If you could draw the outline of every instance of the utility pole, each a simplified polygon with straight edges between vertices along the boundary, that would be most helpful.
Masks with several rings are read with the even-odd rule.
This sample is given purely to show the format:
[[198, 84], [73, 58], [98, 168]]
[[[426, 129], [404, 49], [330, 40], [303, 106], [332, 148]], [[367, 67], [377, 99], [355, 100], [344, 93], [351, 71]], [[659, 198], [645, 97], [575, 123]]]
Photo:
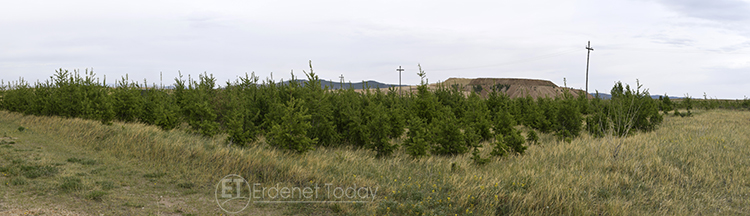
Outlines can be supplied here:
[[591, 46], [590, 43], [590, 41], [588, 41], [588, 44], [586, 48], [588, 50], [587, 57], [586, 77], [586, 93], [588, 93], [588, 76], [589, 66], [590, 52], [594, 50]]
[[398, 69], [395, 70], [399, 72], [399, 94], [402, 94], [401, 89], [401, 72], [405, 71], [404, 70], [400, 65]]
[[339, 78], [340, 78], [340, 89], [344, 89], [343, 88], [344, 77], [342, 73]]

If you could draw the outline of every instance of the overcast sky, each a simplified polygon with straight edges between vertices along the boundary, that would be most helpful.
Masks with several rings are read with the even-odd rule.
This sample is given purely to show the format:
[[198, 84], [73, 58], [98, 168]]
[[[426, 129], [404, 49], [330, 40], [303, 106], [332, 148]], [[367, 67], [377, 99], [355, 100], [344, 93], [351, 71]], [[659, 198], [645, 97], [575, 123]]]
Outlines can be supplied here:
[[743, 98], [750, 93], [750, 0], [591, 0], [569, 1], [562, 0], [496, 1], [354, 1], [350, 0], [332, 1], [120, 1], [29, 1], [5, 1], [0, 8], [0, 78], [7, 82], [22, 77], [30, 81], [49, 79], [56, 68], [73, 69], [93, 68], [99, 77], [106, 76], [110, 83], [126, 74], [133, 80], [159, 84], [159, 73], [163, 72], [164, 84], [171, 84], [179, 71], [194, 77], [203, 72], [214, 74], [221, 83], [253, 71], [262, 78], [289, 79], [291, 70], [298, 76], [304, 77], [303, 70], [308, 71], [307, 60], [312, 60], [315, 71], [322, 79], [338, 81], [342, 73], [347, 81], [375, 80], [388, 83], [398, 83], [397, 66], [404, 67], [403, 84], [418, 84], [417, 63], [421, 64], [431, 82], [457, 77], [471, 78], [484, 77], [546, 79], [562, 86], [564, 77], [569, 87], [585, 89], [586, 43], [591, 40], [590, 91], [608, 92], [616, 81], [635, 84], [637, 78], [651, 93], [698, 97]]

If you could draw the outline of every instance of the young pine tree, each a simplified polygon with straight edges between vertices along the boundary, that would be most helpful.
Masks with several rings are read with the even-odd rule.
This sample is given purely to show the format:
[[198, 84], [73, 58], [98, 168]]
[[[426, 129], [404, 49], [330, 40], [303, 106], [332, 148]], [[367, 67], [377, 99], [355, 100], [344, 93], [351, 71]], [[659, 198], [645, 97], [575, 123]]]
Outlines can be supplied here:
[[408, 122], [408, 130], [407, 137], [403, 144], [405, 151], [414, 158], [418, 158], [422, 157], [427, 156], [431, 141], [432, 135], [428, 132], [426, 124], [424, 120], [416, 116], [412, 116]]
[[301, 99], [293, 98], [284, 105], [280, 105], [277, 107], [283, 110], [283, 114], [281, 117], [281, 121], [273, 124], [268, 134], [268, 143], [279, 148], [293, 151], [299, 153], [304, 153], [310, 150], [312, 150], [318, 139], [312, 139], [306, 135], [311, 126], [310, 122], [311, 116], [307, 112], [307, 108], [303, 107]]
[[391, 155], [398, 146], [395, 144], [391, 144], [389, 134], [391, 132], [388, 115], [385, 106], [379, 103], [370, 103], [366, 108], [364, 113], [365, 113], [367, 121], [367, 127], [369, 131], [370, 137], [369, 141], [367, 145], [368, 148], [377, 152], [376, 157], [383, 157]]
[[556, 135], [563, 140], [569, 140], [579, 136], [582, 128], [582, 114], [578, 111], [578, 107], [576, 105], [577, 102], [570, 93], [566, 91], [563, 95], [561, 100], [559, 97], [556, 101], [559, 105], [557, 109], [556, 120]]
[[463, 125], [467, 128], [471, 127], [476, 130], [477, 135], [483, 140], [488, 140], [492, 138], [492, 135], [490, 130], [491, 126], [491, 120], [489, 111], [485, 103], [476, 93], [472, 92], [467, 100], [464, 115], [463, 121]]
[[331, 97], [332, 94], [328, 93], [328, 89], [321, 87], [321, 82], [317, 74], [314, 73], [311, 61], [309, 62], [310, 72], [308, 73], [303, 71], [307, 77], [307, 81], [304, 87], [304, 95], [305, 105], [309, 108], [309, 112], [311, 116], [311, 122], [312, 126], [308, 132], [309, 136], [318, 139], [318, 145], [330, 146], [340, 141], [340, 135], [336, 130], [334, 122], [333, 107]]
[[430, 128], [433, 134], [433, 138], [434, 144], [431, 152], [435, 155], [459, 155], [467, 152], [468, 148], [465, 144], [464, 138], [464, 134], [461, 133], [459, 126], [458, 121], [448, 107], [443, 107], [442, 114], [437, 116], [430, 125]]

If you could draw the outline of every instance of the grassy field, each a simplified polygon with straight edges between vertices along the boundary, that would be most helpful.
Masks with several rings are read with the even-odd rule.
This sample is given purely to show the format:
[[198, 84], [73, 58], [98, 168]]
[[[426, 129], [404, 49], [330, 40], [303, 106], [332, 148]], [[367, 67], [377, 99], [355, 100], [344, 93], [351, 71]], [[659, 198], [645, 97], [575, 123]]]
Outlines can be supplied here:
[[[253, 203], [243, 212], [267, 215], [290, 214], [413, 215], [507, 215], [549, 214], [560, 215], [689, 215], [701, 214], [750, 215], [750, 135], [750, 111], [711, 110], [695, 112], [695, 116], [683, 118], [668, 116], [656, 132], [639, 134], [623, 139], [610, 137], [595, 139], [585, 134], [571, 143], [557, 142], [550, 136], [542, 135], [539, 144], [530, 146], [525, 155], [496, 159], [482, 166], [472, 165], [469, 154], [452, 157], [436, 156], [415, 160], [401, 151], [389, 158], [377, 159], [374, 152], [358, 149], [320, 148], [302, 155], [289, 154], [270, 147], [261, 139], [250, 148], [241, 149], [226, 145], [221, 136], [209, 139], [177, 129], [166, 132], [152, 126], [116, 123], [111, 126], [88, 120], [28, 116], [0, 111], [0, 156], [1, 185], [0, 213], [46, 212], [90, 215], [217, 215], [223, 213], [214, 200], [216, 184], [227, 174], [238, 174], [252, 182], [294, 187], [329, 184], [379, 187], [374, 202], [351, 204], [267, 204]], [[486, 157], [492, 148], [484, 147], [481, 154]]]

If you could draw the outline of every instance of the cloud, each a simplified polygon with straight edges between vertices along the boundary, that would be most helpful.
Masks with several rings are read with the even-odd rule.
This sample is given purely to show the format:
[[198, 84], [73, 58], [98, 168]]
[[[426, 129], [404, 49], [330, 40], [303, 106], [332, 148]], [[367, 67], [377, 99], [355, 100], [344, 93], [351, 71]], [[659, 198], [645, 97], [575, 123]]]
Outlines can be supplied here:
[[750, 20], [750, 2], [739, 0], [662, 0], [658, 0], [658, 2], [670, 9], [687, 16], [692, 17], [714, 21], [721, 22], [746, 21]]
[[655, 43], [662, 44], [677, 46], [691, 46], [694, 44], [694, 40], [685, 38], [677, 38], [673, 37], [663, 34], [658, 34], [654, 35], [648, 36], [646, 38], [652, 39], [650, 40]]

